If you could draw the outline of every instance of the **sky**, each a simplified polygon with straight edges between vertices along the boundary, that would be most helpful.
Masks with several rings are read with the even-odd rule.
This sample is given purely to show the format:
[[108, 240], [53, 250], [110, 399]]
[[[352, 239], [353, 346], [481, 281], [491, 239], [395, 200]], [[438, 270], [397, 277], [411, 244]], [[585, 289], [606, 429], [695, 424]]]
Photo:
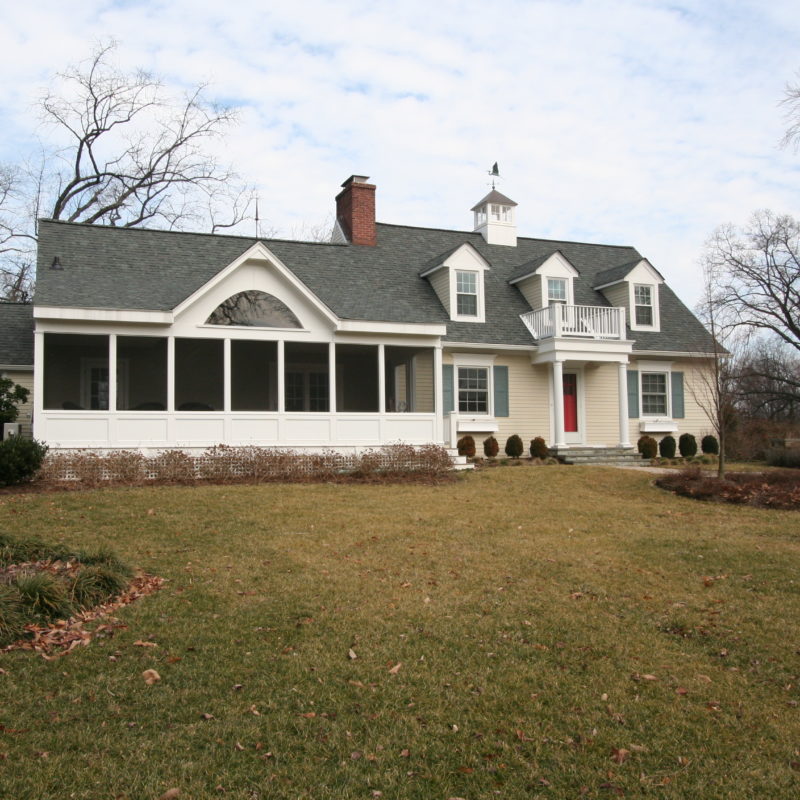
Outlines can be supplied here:
[[497, 161], [502, 175], [497, 188], [518, 203], [517, 223], [520, 236], [636, 246], [687, 304], [694, 307], [702, 291], [700, 259], [705, 241], [721, 223], [743, 224], [757, 208], [800, 216], [800, 153], [778, 146], [787, 124], [782, 100], [787, 82], [800, 82], [800, 17], [797, 0], [666, 2], [654, 0], [511, 0], [367, 1], [134, 0], [24, 3], [0, 0], [0, 163], [21, 163], [50, 131], [42, 125], [36, 103], [58, 72], [88, 57], [97, 43], [115, 39], [120, 65], [154, 71], [176, 93], [207, 82], [209, 98], [240, 107], [239, 123], [226, 138], [223, 154], [258, 191], [263, 225], [289, 238], [333, 220], [334, 196], [350, 174], [368, 175], [377, 186], [377, 218], [382, 222], [471, 231], [471, 207], [489, 191], [488, 169]]

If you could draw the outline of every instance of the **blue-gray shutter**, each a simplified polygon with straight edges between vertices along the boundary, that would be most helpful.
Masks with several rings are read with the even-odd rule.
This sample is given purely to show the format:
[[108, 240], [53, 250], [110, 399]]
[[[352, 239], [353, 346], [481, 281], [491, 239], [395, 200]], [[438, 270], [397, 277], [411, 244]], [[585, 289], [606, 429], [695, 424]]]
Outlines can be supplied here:
[[497, 417], [509, 417], [509, 391], [508, 366], [493, 366], [494, 390], [494, 415]]
[[684, 405], [684, 372], [671, 372], [671, 384], [672, 418], [684, 418], [685, 414]]
[[635, 370], [628, 370], [627, 375], [628, 407], [628, 418], [639, 418], [639, 373]]
[[442, 369], [443, 395], [443, 411], [445, 414], [454, 410], [454, 369], [452, 364], [443, 364]]

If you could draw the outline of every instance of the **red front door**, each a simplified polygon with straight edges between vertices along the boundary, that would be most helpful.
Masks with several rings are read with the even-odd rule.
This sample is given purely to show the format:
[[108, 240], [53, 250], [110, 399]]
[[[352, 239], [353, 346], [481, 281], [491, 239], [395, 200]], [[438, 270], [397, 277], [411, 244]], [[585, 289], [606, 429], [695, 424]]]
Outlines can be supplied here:
[[578, 431], [578, 414], [577, 391], [577, 375], [573, 373], [564, 373], [563, 378], [564, 425], [564, 429], [566, 433]]

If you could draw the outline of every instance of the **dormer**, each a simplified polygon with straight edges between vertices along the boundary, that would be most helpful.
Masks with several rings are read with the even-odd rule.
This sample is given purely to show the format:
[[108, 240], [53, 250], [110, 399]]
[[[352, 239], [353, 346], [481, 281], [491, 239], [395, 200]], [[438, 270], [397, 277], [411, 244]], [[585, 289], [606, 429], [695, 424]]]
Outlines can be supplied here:
[[428, 267], [420, 273], [420, 277], [427, 278], [452, 321], [485, 322], [485, 272], [489, 270], [489, 264], [471, 244], [465, 243], [431, 260]]
[[552, 253], [528, 262], [518, 269], [508, 282], [519, 289], [532, 309], [535, 310], [555, 304], [574, 305], [574, 281], [580, 275], [578, 271], [559, 249]]
[[660, 331], [660, 315], [659, 286], [664, 283], [663, 277], [646, 258], [641, 259], [598, 273], [595, 277], [595, 290], [602, 292], [611, 305], [626, 308], [630, 329], [634, 331]]
[[516, 247], [517, 243], [515, 216], [515, 208], [518, 204], [494, 189], [471, 209], [474, 213], [474, 231], [481, 233], [487, 243], [492, 244]]

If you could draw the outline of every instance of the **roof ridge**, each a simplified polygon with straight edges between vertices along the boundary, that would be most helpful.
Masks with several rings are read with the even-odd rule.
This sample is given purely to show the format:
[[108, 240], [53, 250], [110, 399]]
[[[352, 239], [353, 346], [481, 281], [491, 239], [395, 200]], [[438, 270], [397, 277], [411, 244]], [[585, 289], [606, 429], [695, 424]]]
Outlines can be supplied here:
[[132, 232], [143, 232], [174, 235], [185, 235], [244, 240], [252, 242], [279, 242], [284, 243], [344, 247], [348, 247], [350, 243], [336, 242], [318, 242], [309, 240], [291, 239], [276, 237], [257, 237], [240, 234], [218, 233], [203, 231], [170, 230], [158, 228], [136, 227], [123, 227], [45, 218], [40, 218], [39, 223], [43, 222], [61, 225], [95, 229]]
[[[521, 239], [527, 241], [582, 245], [600, 247], [606, 247], [618, 249], [628, 249], [640, 253], [634, 245], [609, 244], [605, 243], [580, 241], [564, 239], [554, 239], [539, 237], [521, 236], [517, 236], [518, 241]], [[458, 229], [409, 225], [405, 225], [394, 223], [376, 222], [377, 225], [388, 227], [401, 228], [413, 230], [422, 230], [443, 232], [450, 233], [457, 233], [469, 236], [483, 236], [477, 231], [466, 231]]]

